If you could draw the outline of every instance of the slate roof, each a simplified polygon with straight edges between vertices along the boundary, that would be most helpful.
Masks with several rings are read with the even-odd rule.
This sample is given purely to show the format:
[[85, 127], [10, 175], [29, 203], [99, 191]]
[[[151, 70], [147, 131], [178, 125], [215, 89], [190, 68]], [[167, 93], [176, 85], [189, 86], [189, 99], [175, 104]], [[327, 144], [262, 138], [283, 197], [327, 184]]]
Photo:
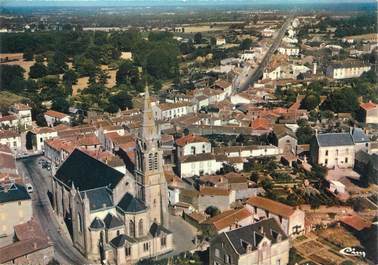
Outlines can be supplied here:
[[106, 186], [109, 186], [110, 189], [113, 189], [122, 178], [124, 174], [110, 167], [102, 162], [79, 150], [75, 149], [71, 154], [65, 161], [61, 166], [56, 173], [55, 178], [62, 182], [69, 187], [71, 187], [73, 181], [75, 186], [75, 187], [82, 191], [93, 189]]
[[154, 222], [151, 226], [149, 231], [152, 236], [155, 237], [159, 237], [162, 232], [166, 234], [170, 234], [171, 232], [167, 229], [160, 225]]
[[326, 133], [324, 134], [318, 134], [316, 137], [318, 143], [320, 147], [339, 146], [343, 146], [354, 145], [354, 143], [352, 137], [350, 133]]
[[136, 198], [134, 198], [134, 196], [129, 193], [126, 193], [118, 204], [118, 206], [117, 204], [118, 209], [122, 210], [122, 212], [126, 212], [133, 213], [140, 212], [146, 210], [146, 207], [143, 202]]
[[369, 142], [369, 138], [368, 137], [361, 128], [353, 128], [352, 132], [352, 136], [354, 143], [362, 143]]
[[281, 240], [286, 240], [287, 236], [285, 234], [274, 218], [269, 218], [250, 225], [246, 226], [227, 232], [221, 234], [221, 236], [225, 235], [228, 240], [233, 246], [238, 253], [242, 255], [246, 253], [246, 245], [249, 244], [252, 246], [252, 250], [255, 250], [265, 235], [268, 239], [272, 241], [272, 244], [277, 243], [278, 235], [281, 235]]
[[120, 234], [120, 235], [111, 240], [110, 243], [113, 247], [118, 248], [122, 247], [124, 246], [126, 242], [133, 243], [134, 243], [137, 241], [132, 238], [124, 234]]
[[104, 229], [105, 227], [104, 223], [100, 218], [96, 217], [95, 217], [90, 226], [90, 229], [94, 230], [99, 229]]
[[85, 194], [89, 200], [90, 208], [91, 211], [96, 211], [104, 208], [108, 208], [113, 206], [113, 202], [112, 197], [108, 188], [106, 187], [102, 187], [94, 189], [93, 189], [81, 192], [81, 196], [84, 197]]
[[0, 203], [5, 203], [9, 202], [26, 200], [30, 200], [31, 198], [25, 187], [25, 186], [18, 184], [10, 184], [10, 186], [5, 188], [6, 187], [0, 186]]
[[108, 229], [110, 229], [123, 226], [123, 224], [121, 220], [116, 216], [111, 214], [112, 213], [108, 213], [104, 219], [105, 227]]

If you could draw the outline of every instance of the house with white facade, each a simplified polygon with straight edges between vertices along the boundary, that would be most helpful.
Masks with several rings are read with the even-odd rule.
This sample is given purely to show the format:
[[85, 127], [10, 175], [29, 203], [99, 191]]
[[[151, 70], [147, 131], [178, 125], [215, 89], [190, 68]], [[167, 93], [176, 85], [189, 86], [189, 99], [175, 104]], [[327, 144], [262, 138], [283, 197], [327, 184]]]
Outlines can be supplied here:
[[31, 107], [27, 105], [19, 103], [16, 103], [10, 107], [9, 113], [12, 115], [15, 115], [17, 118], [17, 122], [20, 127], [24, 129], [30, 128], [32, 125], [32, 120]]
[[46, 140], [52, 139], [58, 137], [58, 135], [57, 131], [52, 128], [48, 127], [43, 127], [39, 128], [35, 128], [33, 131], [28, 131], [26, 135], [26, 149], [31, 150], [39, 151], [43, 151], [44, 149], [44, 144]]
[[71, 118], [70, 115], [52, 110], [49, 110], [44, 113], [44, 117], [49, 127], [54, 127], [55, 124], [60, 123], [68, 124], [71, 122]]
[[152, 108], [154, 112], [155, 119], [160, 120], [170, 120], [174, 118], [180, 117], [189, 113], [190, 113], [194, 112], [193, 108], [192, 108], [190, 103], [186, 102], [180, 102], [170, 103], [165, 103], [153, 104]]
[[333, 133], [317, 134], [311, 144], [310, 150], [313, 163], [314, 163], [331, 168], [339, 167], [340, 168], [353, 168], [354, 164], [355, 156], [354, 144], [353, 139], [350, 133]]
[[0, 144], [3, 145], [7, 145], [12, 151], [16, 151], [21, 149], [22, 145], [21, 140], [21, 135], [15, 131], [11, 130], [0, 130]]
[[369, 71], [371, 68], [371, 66], [363, 63], [357, 62], [350, 62], [348, 63], [333, 63], [329, 66], [328, 66], [326, 71], [326, 75], [334, 79], [344, 79], [360, 77], [363, 73]]
[[289, 260], [290, 243], [288, 237], [278, 224], [274, 218], [268, 218], [249, 225], [240, 227], [217, 235], [210, 243], [209, 254], [209, 264], [214, 265], [229, 265], [227, 264], [240, 265], [262, 264], [271, 265], [284, 265], [288, 264]]
[[278, 48], [278, 52], [280, 52], [282, 54], [289, 56], [299, 56], [299, 53], [300, 51], [298, 47], [290, 45], [284, 45]]

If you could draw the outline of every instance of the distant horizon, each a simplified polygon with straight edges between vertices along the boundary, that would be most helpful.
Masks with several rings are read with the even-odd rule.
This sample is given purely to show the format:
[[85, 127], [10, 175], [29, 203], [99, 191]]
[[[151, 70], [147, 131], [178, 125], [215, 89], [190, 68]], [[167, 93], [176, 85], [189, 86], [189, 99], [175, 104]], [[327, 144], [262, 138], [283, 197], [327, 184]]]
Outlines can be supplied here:
[[7, 7], [116, 7], [120, 6], [125, 7], [181, 7], [208, 6], [257, 6], [272, 5], [276, 4], [281, 6], [300, 5], [314, 5], [319, 4], [323, 5], [348, 4], [378, 4], [377, 0], [319, 0], [315, 3], [310, 0], [234, 0], [231, 2], [224, 0], [144, 0], [113, 0], [109, 1], [93, 0], [81, 0], [77, 1], [73, 0], [2, 0], [0, 3], [0, 7], [4, 8]]

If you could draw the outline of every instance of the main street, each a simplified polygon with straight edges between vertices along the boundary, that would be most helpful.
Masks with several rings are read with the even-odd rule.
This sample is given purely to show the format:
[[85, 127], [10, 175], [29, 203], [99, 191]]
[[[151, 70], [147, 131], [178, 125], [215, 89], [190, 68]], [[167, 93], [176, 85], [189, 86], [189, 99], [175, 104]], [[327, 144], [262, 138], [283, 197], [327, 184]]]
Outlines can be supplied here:
[[42, 227], [50, 238], [54, 245], [55, 253], [55, 257], [60, 264], [78, 265], [89, 264], [90, 262], [83, 257], [73, 246], [71, 240], [65, 231], [64, 227], [61, 227], [57, 218], [54, 213], [47, 194], [49, 185], [48, 174], [41, 169], [37, 163], [38, 157], [31, 158], [26, 158], [17, 161], [18, 168], [25, 178], [29, 178], [32, 183], [34, 188], [33, 196], [33, 216], [39, 220]]
[[234, 86], [235, 92], [239, 92], [248, 89], [249, 85], [251, 85], [259, 79], [262, 75], [272, 56], [280, 45], [283, 38], [284, 37], [288, 27], [293, 20], [293, 16], [289, 16], [291, 17], [287, 18], [274, 40], [268, 51], [266, 53], [263, 59], [259, 65], [255, 69], [249, 68], [247, 74], [243, 73], [238, 77], [236, 81], [234, 81]]

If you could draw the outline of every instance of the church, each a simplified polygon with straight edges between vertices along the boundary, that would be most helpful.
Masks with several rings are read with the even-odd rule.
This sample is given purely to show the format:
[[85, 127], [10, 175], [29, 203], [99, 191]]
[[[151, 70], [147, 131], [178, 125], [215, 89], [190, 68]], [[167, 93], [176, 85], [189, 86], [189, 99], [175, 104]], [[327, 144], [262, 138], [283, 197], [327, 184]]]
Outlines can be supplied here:
[[136, 141], [134, 171], [122, 173], [102, 162], [77, 149], [75, 149], [60, 167], [53, 178], [53, 206], [57, 215], [65, 221], [71, 233], [74, 246], [91, 261], [105, 261], [109, 264], [133, 264], [142, 259], [162, 255], [173, 250], [173, 235], [169, 230], [168, 200], [167, 187], [163, 169], [163, 152], [161, 148], [160, 136], [155, 124], [148, 88], [146, 88], [143, 116], [143, 123]]

